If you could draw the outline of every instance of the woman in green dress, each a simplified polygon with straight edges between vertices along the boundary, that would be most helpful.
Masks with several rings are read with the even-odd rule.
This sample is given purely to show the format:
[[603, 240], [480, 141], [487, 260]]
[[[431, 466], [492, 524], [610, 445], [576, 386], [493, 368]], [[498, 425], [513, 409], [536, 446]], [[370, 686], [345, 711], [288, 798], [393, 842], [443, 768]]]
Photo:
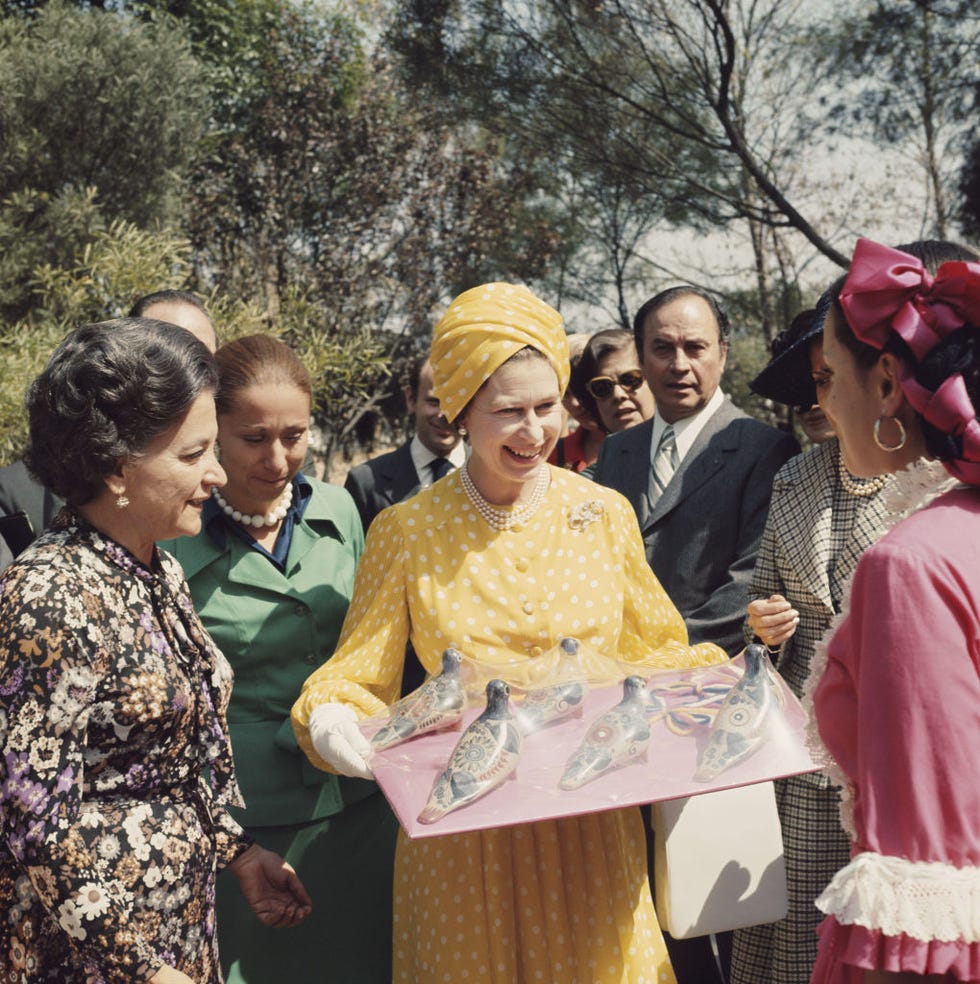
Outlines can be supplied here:
[[390, 979], [392, 866], [397, 825], [375, 783], [329, 775], [312, 767], [295, 746], [289, 711], [308, 675], [332, 656], [353, 589], [354, 571], [363, 547], [362, 525], [348, 492], [304, 476], [300, 470], [307, 452], [311, 401], [310, 378], [297, 355], [272, 336], [257, 335], [227, 343], [215, 354], [221, 376], [217, 400], [220, 453], [229, 482], [205, 506], [201, 534], [166, 545], [182, 563], [196, 608], [209, 632], [234, 669], [235, 679], [228, 716], [235, 761], [246, 807], [235, 816], [257, 842], [280, 852], [297, 870], [313, 898], [313, 912], [302, 928], [266, 932], [228, 886], [218, 881], [218, 921], [221, 961], [229, 984], [269, 984], [332, 981], [386, 984]]

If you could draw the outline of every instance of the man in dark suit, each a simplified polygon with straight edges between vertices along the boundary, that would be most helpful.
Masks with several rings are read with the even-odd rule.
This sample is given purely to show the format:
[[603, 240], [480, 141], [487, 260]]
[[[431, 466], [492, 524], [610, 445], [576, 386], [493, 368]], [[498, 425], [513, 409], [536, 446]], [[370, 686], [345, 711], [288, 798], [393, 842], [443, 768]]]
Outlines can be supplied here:
[[[464, 463], [466, 455], [464, 446], [456, 429], [446, 420], [432, 391], [433, 375], [427, 356], [413, 363], [403, 392], [408, 410], [415, 420], [415, 435], [394, 451], [381, 455], [351, 469], [344, 486], [352, 496], [360, 514], [365, 534], [376, 515], [385, 508], [409, 497]], [[401, 694], [408, 694], [423, 682], [426, 674], [410, 643], [407, 647]]]
[[35, 480], [22, 460], [18, 460], [0, 469], [0, 511], [8, 516], [20, 511], [25, 513], [30, 522], [35, 537], [46, 529], [64, 504], [63, 500]]
[[383, 509], [406, 498], [425, 487], [465, 461], [465, 449], [457, 432], [446, 420], [432, 391], [432, 369], [426, 357], [413, 364], [404, 393], [407, 406], [415, 421], [415, 435], [394, 451], [381, 455], [351, 469], [344, 484], [358, 507], [366, 533], [375, 516]]
[[[662, 292], [644, 303], [634, 319], [634, 336], [641, 367], [657, 402], [654, 418], [605, 439], [600, 449], [594, 479], [626, 495], [636, 511], [651, 567], [686, 621], [691, 642], [715, 642], [733, 656], [743, 648], [748, 588], [765, 523], [775, 472], [800, 449], [794, 438], [747, 416], [723, 396], [720, 386], [729, 347], [729, 321], [723, 309], [711, 295], [693, 286], [678, 286]], [[732, 934], [719, 935], [720, 969], [706, 937], [681, 942], [666, 938], [680, 984], [704, 984], [727, 979]]]

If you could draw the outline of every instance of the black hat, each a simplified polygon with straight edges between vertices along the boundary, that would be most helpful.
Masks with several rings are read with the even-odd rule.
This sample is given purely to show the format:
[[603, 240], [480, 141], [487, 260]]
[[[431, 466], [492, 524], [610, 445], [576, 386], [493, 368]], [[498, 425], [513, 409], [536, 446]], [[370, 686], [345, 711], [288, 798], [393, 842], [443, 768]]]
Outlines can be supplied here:
[[779, 333], [771, 344], [771, 360], [750, 384], [750, 389], [758, 395], [794, 407], [809, 407], [817, 403], [815, 384], [812, 379], [809, 352], [810, 343], [822, 335], [824, 322], [830, 306], [830, 292], [821, 297], [815, 310], [802, 312], [794, 318], [789, 328]]

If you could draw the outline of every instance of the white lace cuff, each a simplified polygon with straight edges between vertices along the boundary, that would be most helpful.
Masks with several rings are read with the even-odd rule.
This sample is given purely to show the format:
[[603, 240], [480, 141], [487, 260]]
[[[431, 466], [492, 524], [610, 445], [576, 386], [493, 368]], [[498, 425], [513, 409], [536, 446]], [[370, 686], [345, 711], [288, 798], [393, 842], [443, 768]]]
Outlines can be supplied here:
[[817, 907], [843, 925], [856, 925], [891, 936], [903, 934], [920, 941], [963, 942], [972, 944], [980, 941], [980, 867], [959, 868], [938, 862], [913, 862], [901, 858], [865, 852], [857, 856], [835, 876], [816, 902]]

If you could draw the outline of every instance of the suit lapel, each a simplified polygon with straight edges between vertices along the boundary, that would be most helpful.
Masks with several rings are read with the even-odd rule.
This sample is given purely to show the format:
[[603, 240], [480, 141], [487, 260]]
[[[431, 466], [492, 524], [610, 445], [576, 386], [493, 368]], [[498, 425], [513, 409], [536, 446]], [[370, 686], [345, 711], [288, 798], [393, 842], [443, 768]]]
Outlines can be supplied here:
[[653, 418], [623, 432], [618, 449], [619, 456], [618, 467], [623, 482], [612, 484], [629, 500], [635, 511], [642, 529], [650, 514], [650, 507], [648, 494], [650, 450], [653, 428]]
[[395, 451], [383, 465], [382, 474], [384, 480], [383, 487], [384, 494], [391, 504], [399, 502], [406, 498], [419, 489], [420, 485], [414, 463], [411, 456], [409, 441]]
[[[644, 533], [668, 514], [689, 496], [713, 477], [723, 466], [725, 454], [738, 450], [737, 437], [723, 433], [725, 427], [734, 417], [730, 403], [726, 400], [704, 425], [700, 432], [661, 496], [641, 526]], [[714, 439], [714, 446], [709, 447]]]

